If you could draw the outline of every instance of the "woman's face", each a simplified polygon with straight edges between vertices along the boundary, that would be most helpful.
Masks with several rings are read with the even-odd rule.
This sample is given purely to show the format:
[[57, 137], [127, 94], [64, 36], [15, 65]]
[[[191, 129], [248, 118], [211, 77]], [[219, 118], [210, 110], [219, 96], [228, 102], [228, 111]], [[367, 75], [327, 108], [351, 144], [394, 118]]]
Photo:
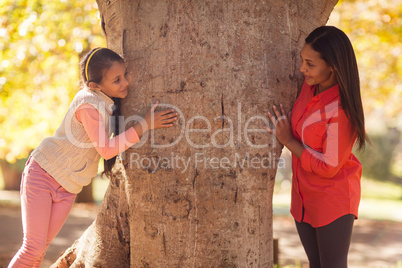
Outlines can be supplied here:
[[305, 77], [305, 82], [309, 85], [319, 85], [320, 93], [328, 89], [336, 84], [336, 79], [335, 74], [332, 67], [329, 66], [326, 61], [322, 60], [320, 53], [314, 50], [309, 44], [305, 44], [302, 49], [301, 54], [302, 62], [300, 70]]
[[99, 89], [105, 94], [111, 98], [113, 97], [118, 98], [125, 98], [128, 93], [128, 81], [126, 78], [126, 71], [125, 64], [121, 62], [115, 61], [112, 65], [104, 75], [102, 80], [100, 84], [98, 84]]

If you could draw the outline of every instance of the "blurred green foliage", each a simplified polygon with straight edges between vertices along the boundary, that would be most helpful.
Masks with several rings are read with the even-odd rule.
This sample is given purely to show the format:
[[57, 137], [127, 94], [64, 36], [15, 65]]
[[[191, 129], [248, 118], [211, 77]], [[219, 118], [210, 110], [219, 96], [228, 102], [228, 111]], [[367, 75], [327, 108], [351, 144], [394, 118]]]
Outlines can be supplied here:
[[372, 143], [372, 146], [366, 146], [365, 150], [361, 152], [355, 152], [356, 155], [361, 162], [363, 166], [363, 175], [368, 178], [383, 181], [392, 181], [396, 183], [402, 184], [401, 178], [396, 174], [392, 174], [392, 165], [394, 160], [397, 156], [397, 146], [400, 141], [400, 131], [395, 128], [390, 128], [386, 133], [371, 135], [370, 139]]
[[362, 95], [365, 111], [368, 115], [376, 109], [383, 110], [384, 120], [388, 120], [388, 125], [402, 129], [401, 119], [402, 105], [402, 59], [401, 55], [402, 51], [402, 2], [399, 0], [340, 0], [331, 15], [328, 24], [336, 26], [344, 31], [349, 37], [354, 47], [359, 67]]
[[9, 162], [14, 162], [16, 158], [22, 158], [27, 157], [28, 153], [39, 144], [44, 137], [52, 135], [60, 123], [72, 99], [79, 87], [79, 70], [78, 66], [80, 54], [98, 46], [105, 46], [105, 41], [101, 29], [98, 9], [95, 0], [61, 0], [55, 1], [25, 0], [1, 0], [0, 6], [0, 159], [5, 159]]

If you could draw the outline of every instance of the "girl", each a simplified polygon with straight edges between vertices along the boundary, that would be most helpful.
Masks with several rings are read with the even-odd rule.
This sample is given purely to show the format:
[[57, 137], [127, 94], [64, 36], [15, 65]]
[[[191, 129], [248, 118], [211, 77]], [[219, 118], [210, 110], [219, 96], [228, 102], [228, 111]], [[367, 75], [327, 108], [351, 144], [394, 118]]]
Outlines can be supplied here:
[[268, 116], [274, 125], [276, 129], [264, 128], [269, 132], [276, 135], [277, 139], [292, 152], [292, 171], [293, 169], [291, 212], [295, 220], [298, 233], [310, 263], [310, 267], [339, 268], [347, 267], [347, 258], [351, 237], [353, 222], [357, 217], [360, 198], [360, 182], [362, 167], [359, 161], [352, 153], [352, 149], [356, 140], [360, 149], [364, 148], [367, 137], [364, 125], [364, 117], [360, 92], [359, 78], [356, 60], [352, 46], [347, 36], [339, 29], [329, 26], [324, 26], [316, 29], [306, 38], [301, 53], [302, 62], [300, 70], [305, 76], [304, 84], [293, 107], [289, 122], [282, 104], [278, 107], [272, 107], [278, 120], [269, 112]]
[[[81, 76], [86, 87], [76, 94], [62, 123], [53, 136], [45, 139], [32, 153], [28, 160], [22, 177], [21, 188], [21, 204], [24, 239], [21, 248], [10, 262], [9, 267], [40, 267], [45, 251], [64, 223], [74, 202], [77, 193], [81, 191], [83, 186], [88, 185], [97, 172], [100, 157], [105, 158], [105, 173], [109, 175], [117, 155], [138, 142], [141, 136], [148, 130], [172, 126], [178, 114], [172, 110], [155, 112], [158, 103], [153, 106], [142, 119], [129, 129], [116, 137], [109, 139], [109, 118], [120, 114], [120, 100], [127, 96], [129, 83], [126, 78], [126, 70], [124, 61], [118, 54], [106, 48], [98, 48], [91, 51], [81, 63]], [[119, 120], [115, 120], [114, 132], [119, 131], [117, 125]]]

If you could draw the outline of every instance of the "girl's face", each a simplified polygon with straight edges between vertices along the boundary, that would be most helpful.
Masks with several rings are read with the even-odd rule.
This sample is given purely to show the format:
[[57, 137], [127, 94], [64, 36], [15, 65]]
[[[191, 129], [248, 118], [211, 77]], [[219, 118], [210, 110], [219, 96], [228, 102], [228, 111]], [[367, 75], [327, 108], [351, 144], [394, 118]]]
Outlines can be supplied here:
[[313, 49], [309, 44], [305, 44], [301, 52], [302, 62], [300, 69], [300, 71], [304, 74], [306, 83], [311, 86], [314, 85], [319, 85], [320, 92], [322, 92], [337, 84], [335, 74], [332, 67], [328, 65], [326, 61], [321, 58], [321, 54]]
[[101, 91], [105, 94], [111, 98], [113, 97], [118, 98], [125, 98], [128, 93], [128, 86], [129, 82], [126, 78], [126, 71], [125, 64], [117, 61], [114, 61], [112, 65], [107, 71], [104, 75], [101, 83], [96, 85], [97, 89]]

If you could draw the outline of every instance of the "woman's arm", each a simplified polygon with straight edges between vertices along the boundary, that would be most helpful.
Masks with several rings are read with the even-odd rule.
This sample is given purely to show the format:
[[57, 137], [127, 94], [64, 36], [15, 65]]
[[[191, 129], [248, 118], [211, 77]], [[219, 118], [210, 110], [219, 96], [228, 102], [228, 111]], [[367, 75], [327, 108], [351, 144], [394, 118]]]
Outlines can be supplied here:
[[281, 106], [281, 112], [274, 106], [274, 110], [277, 120], [275, 118], [272, 114], [268, 112], [268, 116], [274, 124], [275, 129], [264, 127], [269, 133], [276, 135], [278, 141], [288, 148], [293, 154], [301, 160], [301, 165], [304, 170], [314, 173], [320, 176], [329, 178], [337, 174], [339, 170], [344, 164], [346, 162], [352, 151], [356, 136], [353, 130], [353, 128], [344, 111], [340, 107], [338, 110], [335, 117], [331, 118], [327, 127], [327, 133], [323, 143], [323, 152], [321, 153], [305, 145], [294, 138], [289, 120], [285, 113], [282, 104]]
[[356, 135], [352, 126], [344, 111], [339, 108], [336, 114], [336, 116], [330, 119], [327, 126], [327, 133], [323, 143], [323, 152], [321, 153], [314, 150], [306, 146], [306, 148], [303, 152], [300, 159], [302, 168], [308, 172], [312, 172], [326, 178], [332, 177], [336, 175], [345, 163], [351, 154], [356, 139]]

